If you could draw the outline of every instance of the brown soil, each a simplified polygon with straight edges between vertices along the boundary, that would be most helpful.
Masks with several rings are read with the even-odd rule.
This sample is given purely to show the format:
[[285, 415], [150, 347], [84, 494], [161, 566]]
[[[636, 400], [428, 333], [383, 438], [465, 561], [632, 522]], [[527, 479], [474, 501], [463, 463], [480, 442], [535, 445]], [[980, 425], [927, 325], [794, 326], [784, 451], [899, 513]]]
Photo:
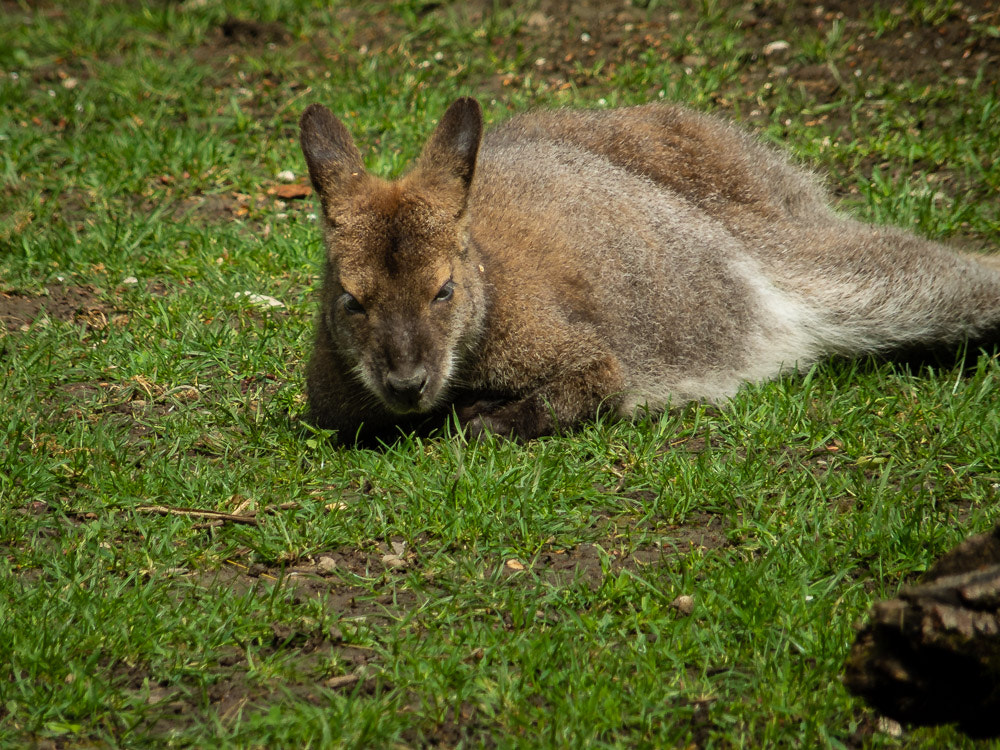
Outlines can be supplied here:
[[95, 320], [100, 313], [107, 321], [107, 316], [115, 313], [100, 302], [101, 292], [92, 286], [66, 286], [55, 284], [47, 288], [45, 294], [30, 294], [14, 290], [4, 291], [0, 290], [0, 324], [8, 331], [25, 331], [33, 324], [46, 318], [60, 321]]
[[[933, 83], [944, 77], [974, 79], [981, 70], [986, 84], [1000, 82], [1000, 39], [984, 29], [1000, 23], [1000, 10], [992, 0], [974, 0], [954, 5], [933, 23], [918, 23], [900, 2], [888, 7], [896, 26], [881, 33], [871, 30], [870, 10], [863, 4], [838, 0], [821, 4], [760, 0], [717, 4], [730, 7], [723, 15], [742, 27], [745, 39], [730, 60], [714, 60], [706, 57], [693, 33], [701, 2], [657, 3], [648, 11], [639, 6], [570, 0], [542, 0], [518, 34], [506, 43], [511, 49], [519, 45], [544, 52], [545, 63], [535, 67], [583, 87], [591, 83], [576, 63], [604, 58], [611, 67], [623, 65], [647, 52], [693, 67], [736, 61], [747, 71], [747, 81], [769, 77], [778, 66], [783, 77], [802, 82], [820, 102], [831, 101], [839, 86], [836, 70], [797, 60], [795, 54], [803, 39], [838, 35], [844, 42], [841, 76], [877, 71], [882, 79]], [[786, 53], [765, 51], [768, 44], [786, 40], [792, 45]]]
[[[926, 23], [913, 16], [902, 1], [886, 6], [891, 20], [881, 32], [872, 31], [871, 9], [864, 4], [835, 0], [823, 4], [766, 0], [718, 3], [720, 16], [742, 29], [743, 43], [726, 59], [709, 59], [699, 44], [697, 32], [702, 3], [690, 1], [648, 3], [606, 3], [593, 0], [540, 0], [511, 37], [495, 41], [492, 52], [501, 58], [515, 58], [520, 51], [532, 59], [524, 74], [547, 76], [556, 87], [568, 83], [583, 89], [598, 80], [585, 69], [598, 60], [604, 61], [603, 74], [647, 54], [693, 67], [733, 62], [746, 71], [745, 83], [775, 75], [801, 82], [820, 102], [831, 101], [845, 77], [872, 72], [888, 80], [933, 83], [944, 77], [974, 79], [981, 71], [985, 85], [1000, 82], [1000, 40], [987, 29], [1000, 23], [1000, 11], [992, 0], [971, 0], [955, 4]], [[362, 20], [354, 40], [372, 56], [398, 45], [403, 22], [382, 6], [375, 11], [341, 10], [344, 19]], [[805, 40], [831, 36], [844, 42], [837, 56], [841, 71], [803, 61], [798, 54]], [[474, 23], [490, 15], [495, 3], [482, 0], [466, 4], [429, 3], [426, 13], [456, 14]], [[524, 75], [495, 79], [498, 91], [519, 81]], [[788, 51], [766, 52], [767, 44], [788, 40]], [[515, 5], [507, 0], [500, 7]]]

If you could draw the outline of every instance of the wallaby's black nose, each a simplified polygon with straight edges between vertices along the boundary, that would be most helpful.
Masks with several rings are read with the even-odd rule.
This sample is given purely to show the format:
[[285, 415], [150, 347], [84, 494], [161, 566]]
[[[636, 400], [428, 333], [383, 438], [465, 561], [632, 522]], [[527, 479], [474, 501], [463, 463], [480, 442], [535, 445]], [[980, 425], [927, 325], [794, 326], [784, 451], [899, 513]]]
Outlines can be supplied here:
[[390, 395], [402, 402], [414, 404], [419, 400], [427, 385], [427, 372], [424, 366], [418, 366], [412, 370], [389, 372], [386, 377], [386, 386]]

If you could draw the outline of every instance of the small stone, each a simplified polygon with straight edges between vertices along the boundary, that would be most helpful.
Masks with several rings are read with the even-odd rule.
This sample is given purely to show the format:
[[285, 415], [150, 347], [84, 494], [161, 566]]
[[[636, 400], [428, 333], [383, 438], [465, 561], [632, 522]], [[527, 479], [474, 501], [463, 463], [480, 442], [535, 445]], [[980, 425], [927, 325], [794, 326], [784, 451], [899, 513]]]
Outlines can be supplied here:
[[338, 567], [336, 562], [332, 557], [324, 556], [317, 561], [317, 568], [322, 572], [328, 574], [333, 573]]
[[680, 595], [673, 600], [669, 605], [679, 611], [679, 614], [686, 616], [692, 614], [694, 607], [694, 600], [692, 596], [688, 595]]
[[526, 24], [530, 27], [541, 30], [547, 30], [553, 20], [540, 11], [534, 11], [526, 18]]
[[392, 554], [386, 554], [381, 558], [383, 563], [387, 567], [395, 569], [401, 569], [407, 567], [408, 564], [406, 560], [398, 555]]
[[903, 733], [902, 725], [898, 721], [884, 716], [879, 716], [877, 724], [877, 731], [894, 738], [900, 738]]
[[295, 175], [293, 171], [289, 170], [283, 170], [276, 175], [278, 180], [287, 183], [291, 183], [295, 181]]
[[779, 52], [784, 52], [790, 49], [790, 45], [787, 41], [781, 40], [777, 40], [764, 46], [763, 50], [764, 56], [771, 56]]

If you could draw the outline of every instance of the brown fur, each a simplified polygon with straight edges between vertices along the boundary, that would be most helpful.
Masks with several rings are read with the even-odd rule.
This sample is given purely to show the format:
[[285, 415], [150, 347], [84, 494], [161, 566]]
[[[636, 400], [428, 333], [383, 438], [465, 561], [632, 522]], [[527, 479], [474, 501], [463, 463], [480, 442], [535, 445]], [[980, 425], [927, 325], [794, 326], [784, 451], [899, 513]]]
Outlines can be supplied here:
[[460, 99], [446, 112], [412, 171], [393, 183], [366, 174], [358, 151], [344, 125], [322, 106], [310, 105], [301, 119], [302, 147], [323, 208], [327, 257], [314, 349], [307, 374], [311, 419], [346, 439], [375, 437], [440, 421], [454, 409], [472, 435], [485, 430], [528, 438], [571, 427], [603, 410], [624, 416], [645, 405], [658, 410], [674, 400], [728, 398], [743, 382], [763, 379], [831, 354], [855, 354], [960, 340], [989, 333], [1000, 326], [1000, 265], [991, 258], [963, 254], [897, 229], [872, 227], [835, 214], [817, 179], [725, 122], [669, 104], [600, 111], [561, 111], [521, 115], [483, 136], [481, 114], [475, 100]]

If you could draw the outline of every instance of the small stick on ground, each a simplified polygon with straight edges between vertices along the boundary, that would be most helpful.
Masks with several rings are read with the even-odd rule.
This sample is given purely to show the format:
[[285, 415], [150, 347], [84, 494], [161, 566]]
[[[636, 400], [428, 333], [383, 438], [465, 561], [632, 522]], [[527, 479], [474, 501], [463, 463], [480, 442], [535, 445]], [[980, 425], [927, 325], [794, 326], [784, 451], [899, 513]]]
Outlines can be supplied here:
[[[136, 512], [150, 513], [164, 515], [176, 515], [202, 519], [207, 519], [207, 523], [196, 525], [196, 528], [212, 528], [226, 522], [250, 525], [259, 525], [257, 518], [258, 511], [254, 511], [244, 514], [234, 514], [204, 509], [196, 509], [159, 505], [142, 505], [135, 508]], [[299, 502], [285, 502], [273, 508], [266, 508], [261, 512], [295, 509], [299, 507]]]
[[337, 689], [351, 686], [359, 682], [366, 682], [374, 679], [376, 675], [372, 671], [362, 667], [355, 672], [343, 675], [333, 677], [325, 681], [324, 685], [329, 688], [333, 689]]
[[176, 515], [204, 519], [250, 525], [258, 525], [257, 517], [250, 515], [238, 515], [209, 510], [182, 508], [160, 505], [143, 505], [135, 507], [137, 512], [150, 513], [164, 515]]

